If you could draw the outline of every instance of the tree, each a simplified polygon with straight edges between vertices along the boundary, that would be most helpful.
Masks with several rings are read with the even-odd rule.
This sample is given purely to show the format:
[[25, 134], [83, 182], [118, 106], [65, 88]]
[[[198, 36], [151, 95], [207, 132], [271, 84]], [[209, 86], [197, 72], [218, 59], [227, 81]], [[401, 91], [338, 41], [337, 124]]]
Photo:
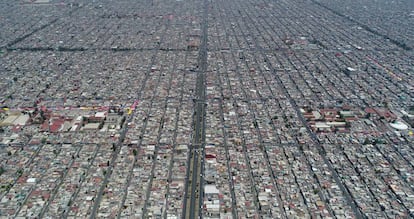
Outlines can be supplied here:
[[255, 128], [258, 128], [258, 124], [257, 121], [253, 121], [253, 124]]
[[370, 144], [370, 141], [368, 137], [366, 137], [363, 143], [363, 145], [367, 145]]
[[23, 173], [23, 170], [21, 169], [17, 170], [18, 177], [19, 175], [20, 177]]

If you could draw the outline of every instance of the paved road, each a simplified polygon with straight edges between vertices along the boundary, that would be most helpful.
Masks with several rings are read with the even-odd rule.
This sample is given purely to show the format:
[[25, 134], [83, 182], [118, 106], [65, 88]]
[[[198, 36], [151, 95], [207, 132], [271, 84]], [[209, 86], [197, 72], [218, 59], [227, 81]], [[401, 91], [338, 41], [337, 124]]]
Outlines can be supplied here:
[[202, 29], [201, 42], [199, 49], [198, 72], [196, 86], [196, 99], [195, 103], [194, 126], [193, 144], [191, 148], [190, 157], [190, 162], [188, 166], [188, 179], [186, 191], [186, 200], [184, 204], [184, 218], [194, 219], [201, 216], [201, 212], [203, 197], [203, 176], [204, 162], [205, 122], [205, 100], [206, 102], [205, 91], [206, 87], [205, 82], [205, 74], [207, 71], [207, 50], [208, 24], [207, 20], [208, 14], [208, 0], [204, 0], [201, 28]]
[[110, 162], [110, 166], [109, 166], [103, 182], [99, 190], [93, 206], [92, 211], [90, 215], [90, 219], [94, 219], [96, 216], [97, 211], [100, 205], [101, 200], [102, 198], [103, 192], [107, 184], [108, 184], [109, 178], [112, 174], [113, 169], [113, 165], [115, 162], [121, 148], [127, 132], [128, 131], [128, 127], [129, 126], [125, 125], [132, 121], [133, 115], [132, 113], [124, 123], [124, 129], [121, 131], [120, 136], [118, 141], [115, 145], [116, 149], [113, 152], [112, 158]]

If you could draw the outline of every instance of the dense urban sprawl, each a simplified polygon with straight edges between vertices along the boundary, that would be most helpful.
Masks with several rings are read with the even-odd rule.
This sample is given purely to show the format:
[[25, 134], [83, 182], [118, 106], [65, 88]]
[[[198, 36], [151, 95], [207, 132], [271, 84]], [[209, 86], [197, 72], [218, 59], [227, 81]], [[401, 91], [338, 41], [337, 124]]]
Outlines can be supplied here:
[[155, 0], [143, 1], [121, 0], [21, 0], [0, 1], [0, 218], [292, 218], [414, 218], [414, 3], [410, 0], [393, 1], [285, 0]]

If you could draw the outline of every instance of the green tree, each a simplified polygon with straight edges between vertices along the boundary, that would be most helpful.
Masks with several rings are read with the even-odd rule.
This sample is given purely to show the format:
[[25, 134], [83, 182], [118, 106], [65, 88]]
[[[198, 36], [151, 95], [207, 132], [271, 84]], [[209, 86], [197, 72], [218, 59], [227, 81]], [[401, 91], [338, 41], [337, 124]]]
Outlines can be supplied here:
[[367, 145], [371, 143], [368, 137], [366, 137], [363, 143], [363, 145]]

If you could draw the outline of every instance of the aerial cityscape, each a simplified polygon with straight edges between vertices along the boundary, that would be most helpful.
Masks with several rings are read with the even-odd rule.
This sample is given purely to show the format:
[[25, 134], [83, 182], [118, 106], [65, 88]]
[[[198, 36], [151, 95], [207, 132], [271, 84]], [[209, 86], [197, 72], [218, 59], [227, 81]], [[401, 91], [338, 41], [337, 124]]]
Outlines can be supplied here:
[[91, 218], [223, 219], [328, 218], [414, 218], [414, 0], [91, 0], [5, 0], [0, 3], [0, 218]]

